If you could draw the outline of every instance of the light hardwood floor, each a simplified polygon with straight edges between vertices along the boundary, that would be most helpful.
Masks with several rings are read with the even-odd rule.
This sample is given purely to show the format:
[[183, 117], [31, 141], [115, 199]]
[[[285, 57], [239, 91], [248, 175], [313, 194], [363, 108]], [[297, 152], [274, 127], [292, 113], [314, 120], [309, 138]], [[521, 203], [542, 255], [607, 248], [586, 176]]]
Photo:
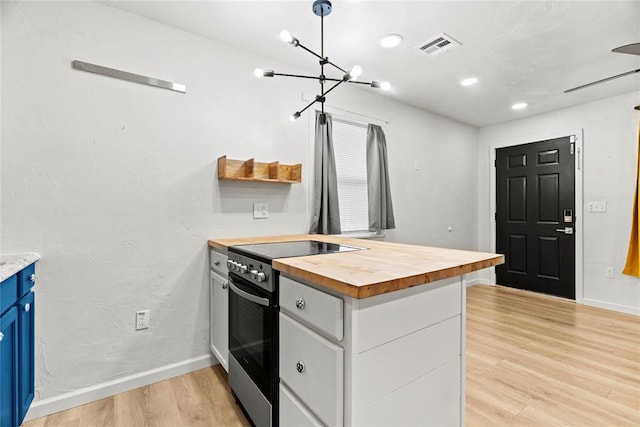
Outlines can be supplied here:
[[[537, 426], [640, 426], [640, 318], [580, 305], [569, 301], [500, 287], [475, 286], [468, 289], [467, 308], [467, 360], [466, 426], [526, 425]], [[249, 426], [230, 394], [224, 370], [218, 365], [66, 411], [28, 422], [24, 427], [59, 426]]]

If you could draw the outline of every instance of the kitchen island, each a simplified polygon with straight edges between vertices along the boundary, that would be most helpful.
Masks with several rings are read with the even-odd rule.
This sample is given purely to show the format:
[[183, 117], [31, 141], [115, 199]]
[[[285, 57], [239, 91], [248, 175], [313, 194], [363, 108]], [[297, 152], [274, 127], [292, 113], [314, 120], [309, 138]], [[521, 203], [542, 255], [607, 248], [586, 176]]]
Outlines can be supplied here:
[[464, 378], [466, 274], [503, 263], [502, 255], [319, 235], [292, 235], [285, 236], [209, 240], [212, 250], [224, 253], [229, 246], [262, 243], [313, 240], [362, 248], [358, 251], [274, 259], [272, 267], [280, 272], [279, 317], [279, 397], [280, 425], [464, 425]]

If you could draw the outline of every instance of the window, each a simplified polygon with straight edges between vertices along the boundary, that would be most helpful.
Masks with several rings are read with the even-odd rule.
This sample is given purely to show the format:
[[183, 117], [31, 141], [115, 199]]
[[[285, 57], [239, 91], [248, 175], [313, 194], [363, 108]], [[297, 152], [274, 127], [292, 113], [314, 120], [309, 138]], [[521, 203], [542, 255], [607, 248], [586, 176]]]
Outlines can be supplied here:
[[366, 151], [367, 125], [347, 121], [333, 116], [333, 139], [336, 168], [341, 227], [343, 233], [358, 231], [368, 231], [369, 227], [368, 208], [368, 197]]

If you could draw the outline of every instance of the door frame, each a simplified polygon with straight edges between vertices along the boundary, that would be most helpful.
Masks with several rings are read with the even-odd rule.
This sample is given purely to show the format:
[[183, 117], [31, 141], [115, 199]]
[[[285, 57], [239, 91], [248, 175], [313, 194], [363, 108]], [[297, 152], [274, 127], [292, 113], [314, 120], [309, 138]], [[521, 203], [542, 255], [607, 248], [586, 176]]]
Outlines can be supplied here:
[[[584, 215], [583, 192], [583, 149], [584, 131], [582, 128], [579, 133], [558, 135], [554, 136], [547, 136], [527, 142], [507, 142], [490, 144], [488, 156], [489, 163], [489, 212], [490, 252], [496, 252], [496, 224], [494, 215], [496, 211], [496, 170], [495, 166], [496, 154], [496, 149], [520, 145], [558, 138], [569, 137], [571, 142], [575, 144], [575, 173], [574, 177], [575, 203], [576, 216], [574, 225], [575, 245], [575, 299], [576, 303], [583, 304], [583, 292], [584, 288], [583, 271], [583, 223]], [[491, 269], [489, 278], [491, 284], [496, 284], [496, 276], [495, 269]]]

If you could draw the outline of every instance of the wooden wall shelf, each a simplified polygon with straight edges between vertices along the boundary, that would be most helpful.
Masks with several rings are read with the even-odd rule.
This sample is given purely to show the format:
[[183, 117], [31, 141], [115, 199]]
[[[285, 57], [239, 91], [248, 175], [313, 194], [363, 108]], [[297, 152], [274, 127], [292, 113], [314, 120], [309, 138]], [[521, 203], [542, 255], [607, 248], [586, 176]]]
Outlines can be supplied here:
[[218, 158], [218, 180], [225, 180], [282, 183], [286, 184], [297, 183], [301, 183], [302, 165], [300, 164], [291, 165], [281, 164], [277, 161], [272, 163], [255, 162], [254, 159], [244, 160], [235, 160], [229, 159], [225, 156]]

